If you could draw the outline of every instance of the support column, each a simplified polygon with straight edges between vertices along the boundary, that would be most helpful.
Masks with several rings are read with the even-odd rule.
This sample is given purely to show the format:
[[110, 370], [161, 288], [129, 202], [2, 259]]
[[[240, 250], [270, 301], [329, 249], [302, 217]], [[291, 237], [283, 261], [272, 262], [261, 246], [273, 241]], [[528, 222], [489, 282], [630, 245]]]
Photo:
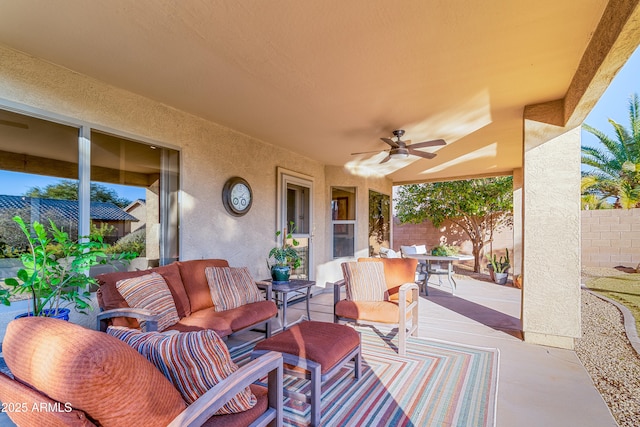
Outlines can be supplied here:
[[[525, 109], [524, 132], [523, 187], [523, 263], [522, 322], [525, 341], [537, 344], [573, 349], [574, 339], [580, 337], [581, 329], [580, 284], [580, 127], [569, 128], [530, 119], [537, 114], [529, 114]], [[552, 109], [559, 112], [557, 104]]]
[[522, 273], [522, 259], [523, 255], [522, 251], [523, 225], [523, 208], [522, 204], [523, 196], [523, 168], [518, 168], [513, 170], [513, 253], [511, 257], [511, 270], [513, 277], [514, 283], [519, 275]]

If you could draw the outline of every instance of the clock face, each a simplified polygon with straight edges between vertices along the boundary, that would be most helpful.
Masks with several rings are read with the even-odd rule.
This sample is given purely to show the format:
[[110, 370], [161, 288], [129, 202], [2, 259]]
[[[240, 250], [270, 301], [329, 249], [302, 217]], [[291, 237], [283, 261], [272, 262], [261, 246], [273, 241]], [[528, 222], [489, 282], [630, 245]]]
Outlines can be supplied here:
[[236, 177], [228, 179], [224, 186], [222, 196], [224, 206], [229, 213], [234, 216], [241, 216], [245, 214], [250, 210], [252, 202], [252, 191], [248, 182], [242, 178]]
[[230, 195], [231, 197], [230, 201], [232, 205], [236, 210], [241, 211], [248, 209], [251, 201], [251, 194], [249, 189], [244, 183], [239, 183], [232, 187]]

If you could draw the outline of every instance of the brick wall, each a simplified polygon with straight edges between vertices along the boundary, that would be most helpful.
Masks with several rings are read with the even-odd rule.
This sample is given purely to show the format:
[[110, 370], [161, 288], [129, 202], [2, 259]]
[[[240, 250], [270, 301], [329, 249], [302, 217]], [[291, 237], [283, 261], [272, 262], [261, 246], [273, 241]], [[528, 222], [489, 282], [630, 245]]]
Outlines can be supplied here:
[[[461, 253], [468, 254], [472, 254], [472, 245], [466, 234], [461, 228], [449, 221], [447, 221], [437, 228], [429, 221], [418, 224], [400, 224], [396, 217], [394, 218], [393, 231], [393, 249], [399, 251], [402, 245], [425, 244], [429, 250], [443, 241], [447, 244], [459, 247]], [[513, 254], [513, 233], [511, 228], [494, 234], [494, 242], [484, 247], [484, 255], [490, 254], [492, 250], [498, 256], [504, 255], [507, 248]], [[486, 257], [480, 265], [485, 265]], [[469, 265], [473, 265], [472, 261]]]
[[[581, 262], [583, 266], [596, 267], [612, 267], [619, 266], [636, 267], [640, 262], [640, 209], [616, 210], [601, 210], [582, 211], [581, 250]], [[429, 249], [435, 246], [444, 238], [447, 244], [459, 246], [462, 253], [471, 254], [471, 245], [466, 236], [456, 225], [448, 222], [437, 228], [427, 221], [420, 224], [401, 224], [394, 218], [393, 241], [393, 250], [399, 250], [401, 245], [426, 244]], [[491, 253], [491, 249], [499, 256], [504, 254], [504, 249], [508, 247], [512, 251], [513, 242], [512, 229], [497, 233], [494, 237], [493, 245], [485, 247], [485, 254]]]
[[621, 266], [636, 267], [640, 262], [640, 209], [616, 210], [609, 209], [605, 210], [598, 210], [582, 211], [581, 260], [583, 266], [600, 267], [610, 267]]

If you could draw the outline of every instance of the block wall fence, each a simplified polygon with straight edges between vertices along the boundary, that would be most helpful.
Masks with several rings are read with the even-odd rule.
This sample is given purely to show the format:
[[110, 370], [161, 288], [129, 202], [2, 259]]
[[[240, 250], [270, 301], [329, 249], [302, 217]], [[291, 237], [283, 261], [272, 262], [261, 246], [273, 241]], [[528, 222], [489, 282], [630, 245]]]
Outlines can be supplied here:
[[614, 209], [600, 210], [590, 210], [582, 211], [582, 219], [581, 240], [582, 244], [581, 255], [582, 265], [596, 267], [612, 267], [619, 266], [636, 267], [640, 262], [640, 208], [626, 210]]
[[[399, 252], [402, 245], [426, 245], [428, 250], [442, 243], [459, 247], [461, 253], [472, 254], [472, 245], [466, 234], [460, 227], [450, 221], [446, 221], [438, 228], [434, 227], [432, 223], [428, 221], [418, 224], [402, 224], [394, 217], [393, 230], [393, 249]], [[484, 251], [485, 257], [494, 252], [498, 257], [505, 254], [507, 247], [512, 255], [513, 243], [513, 233], [511, 228], [494, 233], [494, 242], [485, 246]], [[484, 257], [481, 266], [484, 268], [489, 261]], [[473, 261], [465, 262], [468, 266], [473, 266]]]
[[[625, 210], [618, 209], [596, 210], [585, 210], [581, 212], [581, 260], [582, 266], [593, 267], [613, 267], [618, 266], [637, 267], [640, 262], [640, 208]], [[460, 247], [462, 253], [471, 253], [471, 245], [466, 235], [459, 227], [450, 222], [445, 222], [441, 227], [437, 228], [427, 221], [420, 224], [400, 224], [398, 220], [394, 217], [393, 230], [393, 249], [399, 251], [401, 245], [426, 244], [429, 249], [436, 246], [442, 241]], [[513, 244], [513, 233], [510, 228], [496, 233], [492, 244], [485, 247], [485, 254], [495, 253], [499, 256], [504, 254], [506, 247], [512, 252]], [[562, 242], [556, 242], [552, 244], [562, 244]]]

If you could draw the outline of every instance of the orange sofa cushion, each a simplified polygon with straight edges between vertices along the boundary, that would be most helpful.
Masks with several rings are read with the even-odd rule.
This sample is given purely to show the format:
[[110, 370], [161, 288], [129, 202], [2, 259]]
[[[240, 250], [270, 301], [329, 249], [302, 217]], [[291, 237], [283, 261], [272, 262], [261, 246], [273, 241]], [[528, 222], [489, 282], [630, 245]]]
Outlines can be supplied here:
[[182, 332], [196, 331], [206, 329], [214, 330], [221, 337], [225, 337], [231, 334], [235, 331], [241, 330], [274, 317], [277, 313], [277, 305], [272, 301], [263, 300], [258, 302], [221, 312], [216, 312], [214, 308], [210, 307], [193, 313], [187, 318], [180, 319], [180, 321], [166, 329]]
[[95, 427], [94, 423], [89, 420], [84, 412], [73, 409], [62, 402], [57, 402], [29, 387], [0, 372], [0, 394], [4, 403], [3, 410], [13, 422], [20, 426], [74, 427]]
[[205, 273], [206, 267], [229, 267], [228, 261], [221, 259], [206, 259], [200, 260], [181, 261], [177, 262], [185, 289], [188, 295], [192, 312], [208, 308], [213, 307], [213, 303], [211, 298], [209, 285]]
[[128, 427], [136, 425], [166, 425], [186, 408], [186, 404], [171, 383], [148, 361], [135, 350], [123, 342], [104, 333], [87, 329], [69, 322], [45, 317], [31, 317], [14, 320], [8, 324], [3, 344], [3, 354], [6, 364], [16, 379], [38, 390], [58, 402], [69, 403], [72, 407], [85, 413], [97, 424], [118, 427]]
[[[106, 310], [129, 307], [126, 301], [118, 291], [116, 287], [116, 282], [126, 279], [138, 277], [155, 272], [161, 275], [164, 279], [168, 286], [174, 301], [178, 315], [178, 317], [182, 318], [190, 315], [192, 311], [189, 298], [187, 295], [177, 263], [174, 262], [168, 265], [147, 270], [107, 273], [96, 276], [97, 281], [100, 285], [97, 294], [99, 305], [102, 309]], [[113, 326], [124, 326], [132, 328], [139, 328], [138, 322], [134, 319], [128, 319], [122, 318], [113, 320]]]
[[248, 426], [260, 417], [268, 408], [268, 388], [253, 384], [252, 384], [250, 386], [251, 392], [257, 397], [257, 404], [252, 408], [243, 412], [231, 414], [213, 416], [203, 423], [202, 427], [229, 427]]

